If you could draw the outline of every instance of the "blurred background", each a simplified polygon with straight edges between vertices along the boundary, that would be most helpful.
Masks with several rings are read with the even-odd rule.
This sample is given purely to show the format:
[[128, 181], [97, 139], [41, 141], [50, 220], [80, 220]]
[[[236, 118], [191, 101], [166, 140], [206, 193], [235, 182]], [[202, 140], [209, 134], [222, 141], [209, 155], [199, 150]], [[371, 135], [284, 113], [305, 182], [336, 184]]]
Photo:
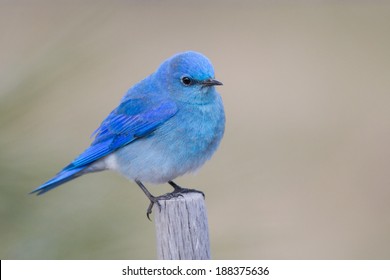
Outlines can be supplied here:
[[[226, 135], [217, 154], [197, 174], [184, 176], [176, 180], [181, 185], [205, 191], [209, 218], [212, 255], [213, 259], [390, 259], [390, 1], [106, 1], [10, 1], [0, 0], [0, 259], [156, 259], [154, 224], [145, 219], [148, 201], [137, 185], [114, 173], [108, 172], [84, 176], [40, 197], [27, 194], [54, 175], [90, 144], [89, 136], [119, 101], [128, 88], [154, 71], [163, 60], [180, 51], [195, 50], [204, 53], [214, 64], [216, 77], [225, 84], [218, 89], [223, 97], [227, 116]], [[148, 186], [155, 195], [172, 190], [167, 186]]]

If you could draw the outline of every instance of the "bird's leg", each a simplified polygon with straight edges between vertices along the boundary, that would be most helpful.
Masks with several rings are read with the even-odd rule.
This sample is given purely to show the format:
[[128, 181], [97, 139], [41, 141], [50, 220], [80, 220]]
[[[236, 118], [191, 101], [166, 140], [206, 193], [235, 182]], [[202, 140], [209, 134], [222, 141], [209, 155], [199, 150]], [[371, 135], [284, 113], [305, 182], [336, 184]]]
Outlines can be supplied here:
[[147, 212], [146, 214], [148, 219], [151, 221], [150, 216], [150, 215], [152, 212], [153, 205], [156, 203], [161, 211], [161, 206], [158, 200], [159, 200], [159, 197], [156, 197], [151, 194], [143, 184], [141, 181], [137, 180], [135, 180], [135, 181], [148, 198], [150, 201], [149, 208], [148, 206]]
[[202, 195], [205, 199], [205, 194], [201, 191], [193, 189], [183, 188], [178, 185], [172, 181], [168, 181], [168, 182], [174, 189], [174, 191], [166, 195], [172, 195], [172, 197], [182, 196], [183, 193], [188, 193], [193, 192], [202, 194]]

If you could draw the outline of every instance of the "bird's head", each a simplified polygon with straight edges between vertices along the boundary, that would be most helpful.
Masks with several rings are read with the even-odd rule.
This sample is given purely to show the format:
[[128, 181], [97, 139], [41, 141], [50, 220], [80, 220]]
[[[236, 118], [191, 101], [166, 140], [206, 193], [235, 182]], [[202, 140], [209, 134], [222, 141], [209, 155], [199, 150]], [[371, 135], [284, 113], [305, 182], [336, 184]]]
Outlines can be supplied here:
[[190, 51], [186, 52], [180, 53], [170, 58], [163, 63], [157, 71], [156, 75], [163, 80], [165, 85], [169, 89], [169, 93], [175, 100], [191, 103], [206, 103], [215, 98], [215, 86], [221, 85], [223, 84], [214, 78], [214, 70], [212, 65], [208, 58], [197, 52]]

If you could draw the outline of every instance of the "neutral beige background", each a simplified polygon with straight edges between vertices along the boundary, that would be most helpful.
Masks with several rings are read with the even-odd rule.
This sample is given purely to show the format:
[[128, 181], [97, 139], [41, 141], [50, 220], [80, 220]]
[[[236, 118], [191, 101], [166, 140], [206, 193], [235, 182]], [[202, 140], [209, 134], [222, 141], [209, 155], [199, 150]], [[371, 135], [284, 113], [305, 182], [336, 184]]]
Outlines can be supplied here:
[[[181, 177], [176, 181], [184, 186], [198, 188], [206, 193], [213, 259], [390, 259], [390, 5], [388, 1], [170, 1], [3, 1], [0, 6], [0, 259], [152, 259], [156, 257], [154, 225], [146, 219], [147, 199], [135, 184], [111, 172], [89, 175], [71, 182], [41, 197], [27, 195], [30, 191], [51, 177], [90, 144], [89, 135], [118, 103], [124, 92], [133, 84], [155, 70], [164, 59], [180, 51], [192, 49], [202, 52], [213, 61], [217, 78], [225, 84], [220, 89], [226, 107], [227, 123], [225, 138], [215, 156], [198, 174]], [[166, 186], [149, 187], [157, 195], [171, 189]]]

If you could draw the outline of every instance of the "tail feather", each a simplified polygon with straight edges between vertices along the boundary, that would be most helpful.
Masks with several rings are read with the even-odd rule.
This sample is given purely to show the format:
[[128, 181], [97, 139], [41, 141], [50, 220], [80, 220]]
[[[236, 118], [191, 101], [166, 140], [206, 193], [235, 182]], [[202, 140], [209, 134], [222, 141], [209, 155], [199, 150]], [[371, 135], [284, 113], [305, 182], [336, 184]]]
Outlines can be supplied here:
[[81, 172], [87, 167], [86, 166], [84, 166], [80, 167], [71, 169], [64, 169], [60, 172], [54, 177], [31, 192], [30, 194], [36, 193], [37, 195], [41, 195], [52, 189], [57, 187], [62, 184], [67, 182], [80, 176], [85, 173]]

